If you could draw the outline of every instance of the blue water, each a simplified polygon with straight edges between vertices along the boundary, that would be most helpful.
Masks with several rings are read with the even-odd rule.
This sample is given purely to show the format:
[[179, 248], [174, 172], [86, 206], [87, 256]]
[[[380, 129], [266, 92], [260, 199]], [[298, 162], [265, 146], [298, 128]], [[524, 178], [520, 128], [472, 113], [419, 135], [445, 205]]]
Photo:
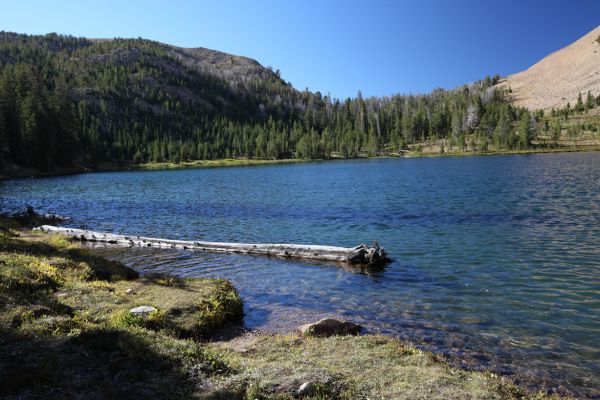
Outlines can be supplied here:
[[301, 323], [326, 316], [338, 316], [363, 324], [370, 331], [394, 335], [428, 349], [449, 355], [454, 362], [475, 368], [489, 368], [510, 375], [535, 389], [563, 391], [592, 398], [600, 395], [600, 153], [559, 154], [347, 161], [232, 168], [145, 172], [96, 173], [52, 178], [17, 180], [0, 183], [0, 208], [6, 211], [22, 209], [27, 202], [40, 210], [72, 216], [68, 225], [105, 231], [171, 238], [248, 242], [288, 242], [353, 246], [378, 240], [395, 260], [382, 271], [359, 270], [330, 265], [254, 257], [144, 249], [97, 249], [144, 272], [157, 271], [187, 276], [218, 276], [232, 280], [242, 295], [246, 306], [245, 322], [249, 327], [285, 333]]

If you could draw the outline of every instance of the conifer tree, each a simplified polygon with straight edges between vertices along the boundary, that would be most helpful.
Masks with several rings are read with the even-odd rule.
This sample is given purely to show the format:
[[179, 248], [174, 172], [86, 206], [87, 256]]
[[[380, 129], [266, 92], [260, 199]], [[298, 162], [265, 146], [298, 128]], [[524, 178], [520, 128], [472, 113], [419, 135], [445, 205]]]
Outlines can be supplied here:
[[527, 111], [523, 111], [520, 118], [519, 123], [519, 131], [518, 129], [519, 137], [519, 146], [521, 149], [525, 149], [529, 148], [531, 144], [532, 137], [531, 114]]

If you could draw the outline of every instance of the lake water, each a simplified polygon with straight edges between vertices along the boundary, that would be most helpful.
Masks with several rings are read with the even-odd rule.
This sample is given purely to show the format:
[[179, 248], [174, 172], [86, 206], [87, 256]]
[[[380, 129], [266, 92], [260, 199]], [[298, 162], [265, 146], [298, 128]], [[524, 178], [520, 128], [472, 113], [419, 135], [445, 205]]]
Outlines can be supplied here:
[[170, 238], [244, 242], [288, 242], [350, 246], [377, 240], [395, 260], [382, 271], [368, 271], [331, 265], [255, 257], [144, 249], [99, 249], [104, 254], [121, 260], [143, 272], [168, 272], [183, 276], [211, 276], [228, 278], [237, 286], [245, 302], [245, 322], [248, 327], [285, 333], [302, 323], [328, 316], [338, 316], [363, 324], [369, 331], [390, 334], [451, 357], [456, 363], [475, 368], [489, 368], [512, 376], [535, 389], [567, 391], [583, 397], [600, 397], [600, 153], [559, 154], [343, 161], [251, 167], [143, 172], [99, 173], [40, 179], [16, 180], [0, 183], [0, 208], [5, 211], [23, 209], [26, 202], [43, 211], [72, 216], [67, 225], [104, 231]]

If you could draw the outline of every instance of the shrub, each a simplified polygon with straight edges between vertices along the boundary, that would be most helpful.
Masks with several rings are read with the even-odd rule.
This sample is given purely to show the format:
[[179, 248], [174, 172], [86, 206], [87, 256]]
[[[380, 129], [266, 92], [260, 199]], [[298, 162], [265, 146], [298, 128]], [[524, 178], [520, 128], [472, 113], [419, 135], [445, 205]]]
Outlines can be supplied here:
[[220, 279], [212, 295], [207, 299], [201, 301], [195, 314], [195, 325], [193, 335], [199, 337], [206, 337], [218, 329], [230, 322], [238, 320], [243, 317], [243, 303], [236, 290], [230, 282]]
[[16, 292], [28, 295], [36, 294], [36, 292], [55, 291], [64, 281], [63, 277], [56, 267], [30, 256], [17, 255], [0, 258], [0, 291]]
[[113, 325], [116, 327], [139, 327], [154, 330], [158, 330], [165, 327], [165, 313], [159, 310], [150, 313], [146, 316], [142, 316], [131, 313], [127, 310], [123, 310], [114, 315], [112, 319]]
[[133, 159], [134, 164], [142, 164], [144, 161], [144, 157], [142, 153], [139, 150], [134, 154]]

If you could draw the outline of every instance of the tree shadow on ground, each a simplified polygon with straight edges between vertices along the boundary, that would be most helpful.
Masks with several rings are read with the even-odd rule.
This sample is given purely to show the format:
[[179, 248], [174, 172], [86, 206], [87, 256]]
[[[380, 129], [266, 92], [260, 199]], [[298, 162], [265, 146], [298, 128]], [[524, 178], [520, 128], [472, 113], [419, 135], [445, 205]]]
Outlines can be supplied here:
[[75, 337], [38, 336], [20, 333], [3, 328], [0, 331], [0, 391], [4, 398], [117, 398], [121, 399], [136, 398], [166, 399], [187, 397], [191, 391], [201, 383], [193, 373], [187, 372], [179, 360], [167, 357], [164, 352], [155, 348], [156, 344], [146, 337], [123, 330], [106, 328], [91, 329]]

